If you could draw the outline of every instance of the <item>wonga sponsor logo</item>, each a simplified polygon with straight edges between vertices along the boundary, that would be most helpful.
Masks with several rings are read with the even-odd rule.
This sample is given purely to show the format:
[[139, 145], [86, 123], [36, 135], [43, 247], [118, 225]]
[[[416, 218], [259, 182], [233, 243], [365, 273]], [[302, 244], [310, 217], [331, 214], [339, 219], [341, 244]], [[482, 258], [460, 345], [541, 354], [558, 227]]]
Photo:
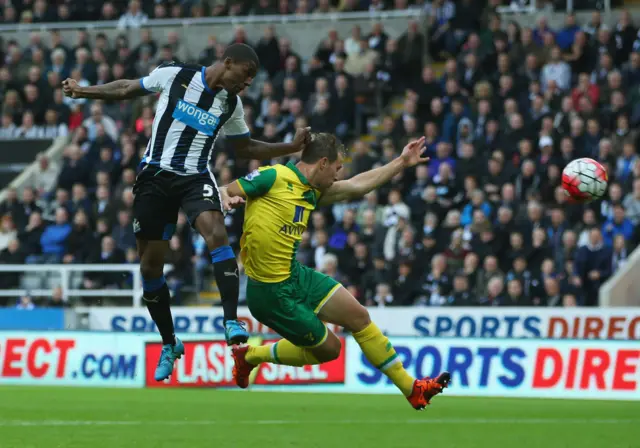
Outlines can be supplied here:
[[[231, 351], [224, 340], [211, 340], [207, 341], [183, 341], [185, 348], [185, 353], [182, 358], [176, 361], [173, 373], [169, 381], [165, 382], [157, 382], [154, 378], [154, 372], [163, 346], [159, 343], [147, 343], [146, 348], [146, 386], [151, 387], [227, 387], [236, 386], [232, 376], [233, 362]], [[345, 344], [344, 339], [340, 356], [332, 362], [320, 365], [297, 367], [278, 365], [267, 363], [261, 365], [252, 372], [251, 384], [263, 386], [274, 385], [344, 384], [345, 379]], [[259, 338], [253, 338], [249, 341], [252, 346], [260, 343]], [[277, 340], [266, 340], [264, 344], [275, 342]]]
[[143, 380], [139, 359], [142, 352], [142, 342], [139, 338], [123, 335], [93, 334], [69, 332], [59, 332], [39, 336], [31, 334], [7, 333], [0, 334], [0, 384], [93, 385], [143, 386]]
[[[513, 396], [580, 398], [640, 399], [640, 351], [630, 343], [573, 341], [557, 341], [550, 345], [544, 341], [490, 341], [478, 339], [465, 341], [453, 339], [445, 340], [432, 340], [427, 343], [416, 339], [397, 338], [393, 343], [408, 372], [417, 377], [434, 376], [445, 370], [452, 373], [452, 388], [446, 394], [461, 395]], [[352, 347], [348, 347], [348, 376], [347, 385], [355, 391], [362, 390], [386, 392], [396, 392], [395, 388], [389, 380]], [[348, 341], [352, 346], [356, 342]]]
[[211, 113], [181, 99], [180, 98], [173, 112], [172, 117], [190, 127], [195, 129], [204, 134], [212, 137], [219, 124], [220, 119]]

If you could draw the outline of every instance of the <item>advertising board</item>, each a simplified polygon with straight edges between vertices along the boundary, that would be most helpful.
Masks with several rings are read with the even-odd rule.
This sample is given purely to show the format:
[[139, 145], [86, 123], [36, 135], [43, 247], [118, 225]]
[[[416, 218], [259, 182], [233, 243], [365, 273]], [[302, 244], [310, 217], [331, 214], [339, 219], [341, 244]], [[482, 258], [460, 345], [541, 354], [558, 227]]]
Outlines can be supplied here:
[[0, 384], [63, 385], [138, 387], [143, 386], [143, 378], [141, 374], [144, 362], [141, 339], [137, 335], [114, 334], [99, 334], [75, 332], [0, 332]]
[[[434, 376], [445, 369], [452, 374], [452, 387], [445, 393], [453, 395], [482, 396], [580, 398], [609, 399], [640, 399], [640, 347], [633, 342], [595, 341], [493, 340], [482, 340], [394, 338], [393, 342], [396, 350], [410, 374], [416, 377]], [[347, 388], [352, 392], [397, 393], [396, 389], [386, 377], [366, 360], [355, 341], [349, 339], [347, 345]]]
[[[372, 318], [385, 333], [392, 336], [459, 337], [465, 338], [584, 339], [640, 340], [640, 308], [581, 309], [511, 308], [436, 308], [413, 307], [409, 308], [373, 308], [369, 310]], [[89, 310], [89, 324], [91, 330], [125, 332], [156, 332], [155, 326], [146, 309], [130, 308], [94, 308]], [[222, 309], [218, 307], [206, 308], [191, 308], [177, 307], [172, 309], [176, 334], [215, 334], [224, 332]], [[254, 319], [247, 308], [240, 308], [238, 313], [239, 319], [245, 322], [249, 331], [254, 334], [274, 334], [271, 330]]]
[[[223, 340], [214, 340], [210, 338], [206, 340], [192, 341], [183, 341], [186, 349], [185, 355], [176, 362], [174, 373], [169, 382], [156, 382], [153, 377], [156, 362], [160, 354], [161, 344], [156, 342], [146, 343], [145, 347], [146, 357], [146, 387], [236, 387], [232, 375], [233, 361], [230, 349]], [[250, 383], [257, 386], [284, 386], [322, 384], [344, 384], [346, 367], [345, 342], [343, 338], [341, 354], [336, 360], [320, 365], [296, 367], [271, 364], [263, 364], [253, 371]], [[254, 338], [248, 343], [255, 345], [276, 342], [276, 339], [260, 340], [263, 338]]]
[[[612, 341], [505, 339], [481, 339], [394, 337], [391, 341], [409, 373], [415, 377], [434, 376], [444, 370], [451, 372], [452, 384], [446, 395], [517, 397], [539, 397], [640, 400], [640, 348], [635, 341]], [[187, 335], [184, 339], [186, 353], [176, 364], [174, 372], [169, 382], [155, 382], [153, 376], [161, 348], [157, 337], [144, 334], [73, 332], [0, 332], [0, 384], [129, 387], [234, 387], [232, 375], [233, 362], [230, 351], [220, 336]], [[342, 339], [342, 351], [338, 359], [322, 365], [298, 367], [264, 364], [254, 370], [250, 386], [259, 389], [303, 390], [322, 392], [372, 393], [399, 393], [391, 382], [368, 362], [353, 338]], [[252, 338], [251, 345], [272, 343], [275, 339]]]
[[24, 310], [13, 308], [0, 308], [0, 330], [63, 330], [65, 327], [65, 316], [63, 309], [50, 309], [44, 308], [42, 309]]

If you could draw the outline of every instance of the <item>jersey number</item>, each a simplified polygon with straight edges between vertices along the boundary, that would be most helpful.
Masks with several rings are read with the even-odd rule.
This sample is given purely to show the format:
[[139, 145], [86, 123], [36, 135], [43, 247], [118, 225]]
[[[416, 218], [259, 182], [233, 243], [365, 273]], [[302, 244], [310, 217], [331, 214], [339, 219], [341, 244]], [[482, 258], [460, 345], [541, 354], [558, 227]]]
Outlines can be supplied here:
[[304, 211], [305, 211], [304, 207], [300, 206], [296, 206], [294, 215], [293, 219], [293, 223], [296, 223], [303, 222], [304, 216]]
[[203, 197], [206, 198], [210, 198], [214, 196], [214, 191], [212, 186], [207, 184], [206, 183], [203, 187]]

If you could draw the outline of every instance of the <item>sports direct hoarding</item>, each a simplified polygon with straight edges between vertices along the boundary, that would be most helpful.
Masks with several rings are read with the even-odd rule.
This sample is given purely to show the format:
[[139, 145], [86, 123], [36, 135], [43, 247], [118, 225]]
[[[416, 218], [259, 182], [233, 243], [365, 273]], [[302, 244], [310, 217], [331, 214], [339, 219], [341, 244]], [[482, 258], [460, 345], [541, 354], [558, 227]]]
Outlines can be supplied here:
[[[184, 341], [186, 351], [184, 356], [176, 362], [174, 373], [169, 382], [156, 382], [153, 377], [156, 363], [161, 351], [161, 343], [149, 343], [145, 344], [146, 364], [146, 372], [145, 383], [147, 387], [236, 387], [232, 376], [233, 360], [230, 349], [223, 340]], [[265, 386], [279, 385], [284, 386], [322, 384], [345, 384], [346, 361], [345, 348], [347, 344], [343, 341], [342, 351], [338, 359], [325, 364], [312, 366], [297, 367], [269, 364], [263, 364], [252, 372], [250, 383], [254, 385]], [[258, 341], [254, 338], [250, 345], [266, 344], [277, 341], [273, 340]]]
[[[492, 341], [482, 340], [394, 338], [393, 343], [406, 368], [415, 377], [434, 376], [445, 369], [452, 373], [452, 387], [446, 394], [480, 396], [624, 399], [640, 400], [640, 348], [634, 342], [618, 342], [519, 340], [521, 341], [500, 340]], [[347, 388], [352, 392], [397, 393], [396, 389], [385, 376], [371, 365], [361, 353], [355, 340], [349, 339], [347, 349]]]
[[[640, 348], [635, 341], [536, 340], [512, 339], [493, 340], [485, 339], [395, 337], [391, 339], [407, 370], [415, 377], [433, 376], [446, 369], [452, 373], [452, 385], [446, 394], [476, 396], [582, 398], [640, 400]], [[155, 382], [153, 377], [161, 346], [156, 335], [115, 333], [53, 332], [41, 334], [21, 332], [0, 332], [0, 384], [131, 387], [234, 387], [232, 376], [233, 363], [229, 349], [220, 336], [184, 336], [186, 353], [177, 363], [169, 383]], [[265, 364], [254, 370], [250, 387], [264, 389], [275, 388], [321, 392], [373, 393], [397, 393], [395, 387], [367, 361], [353, 338], [345, 338], [340, 358], [329, 363], [317, 366], [294, 367]], [[256, 338], [250, 344], [270, 343], [275, 340]]]
[[[369, 310], [372, 318], [385, 333], [392, 336], [422, 336], [444, 338], [499, 338], [536, 339], [541, 338], [564, 339], [595, 339], [640, 340], [640, 308], [580, 309], [557, 309], [519, 308], [500, 309], [488, 308], [413, 308], [373, 308]], [[89, 321], [91, 330], [123, 332], [156, 332], [155, 326], [146, 309], [122, 308], [95, 308], [89, 310]], [[215, 334], [224, 332], [222, 308], [172, 308], [177, 333]], [[246, 308], [240, 308], [239, 319], [245, 322], [249, 331], [255, 334], [274, 334], [271, 330], [254, 319]]]
[[102, 334], [67, 332], [26, 333], [22, 332], [0, 332], [0, 384], [28, 384], [138, 387], [144, 385], [140, 373], [144, 360], [140, 338], [132, 335]]

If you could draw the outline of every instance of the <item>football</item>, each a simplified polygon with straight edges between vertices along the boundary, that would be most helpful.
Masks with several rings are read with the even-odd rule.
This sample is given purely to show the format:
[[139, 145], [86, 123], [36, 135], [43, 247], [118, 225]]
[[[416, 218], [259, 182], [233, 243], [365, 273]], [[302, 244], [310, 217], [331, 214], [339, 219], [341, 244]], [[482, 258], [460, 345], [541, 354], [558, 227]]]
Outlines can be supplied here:
[[606, 169], [598, 162], [589, 158], [582, 158], [571, 161], [565, 168], [562, 174], [562, 187], [573, 202], [583, 203], [603, 198], [607, 190], [608, 180], [608, 175]]

